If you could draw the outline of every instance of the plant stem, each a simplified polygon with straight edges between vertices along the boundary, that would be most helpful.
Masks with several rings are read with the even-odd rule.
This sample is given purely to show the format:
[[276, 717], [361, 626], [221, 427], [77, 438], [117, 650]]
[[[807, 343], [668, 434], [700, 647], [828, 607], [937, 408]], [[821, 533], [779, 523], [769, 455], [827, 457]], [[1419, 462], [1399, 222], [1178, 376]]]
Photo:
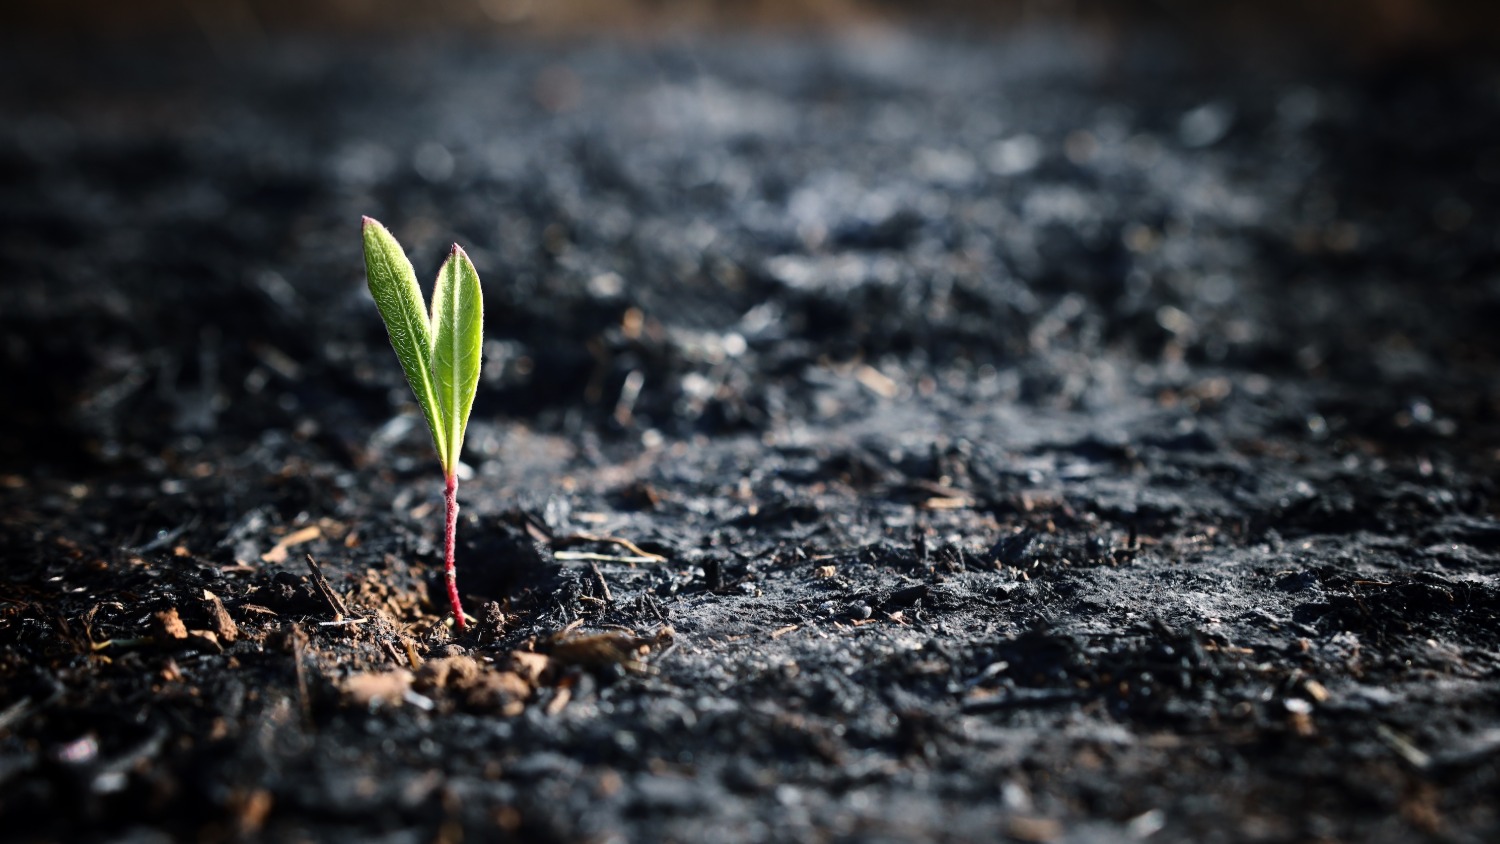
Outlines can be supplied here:
[[457, 489], [457, 472], [447, 474], [445, 488], [445, 505], [446, 513], [445, 536], [445, 577], [448, 595], [458, 628], [461, 632], [467, 627], [460, 601], [456, 583], [455, 549], [458, 506], [456, 495]]

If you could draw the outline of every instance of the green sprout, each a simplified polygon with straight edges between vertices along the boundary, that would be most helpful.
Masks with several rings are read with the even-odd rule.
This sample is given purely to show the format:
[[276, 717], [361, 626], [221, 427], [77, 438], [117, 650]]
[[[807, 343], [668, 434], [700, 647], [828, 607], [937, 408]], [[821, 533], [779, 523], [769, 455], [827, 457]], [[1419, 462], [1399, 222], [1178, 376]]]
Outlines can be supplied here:
[[367, 216], [363, 218], [363, 242], [369, 289], [387, 328], [389, 338], [430, 429], [445, 478], [445, 573], [448, 595], [459, 630], [467, 626], [457, 590], [454, 553], [457, 518], [457, 465], [481, 370], [483, 304], [479, 277], [464, 250], [455, 243], [438, 273], [429, 315], [425, 309], [415, 273], [400, 244], [382, 224]]

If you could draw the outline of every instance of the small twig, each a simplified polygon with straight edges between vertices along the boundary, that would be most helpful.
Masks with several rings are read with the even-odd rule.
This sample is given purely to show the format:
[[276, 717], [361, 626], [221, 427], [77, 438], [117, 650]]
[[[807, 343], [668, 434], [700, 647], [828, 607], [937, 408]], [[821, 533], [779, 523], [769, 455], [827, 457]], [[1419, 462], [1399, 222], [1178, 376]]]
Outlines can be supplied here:
[[800, 625], [798, 624], [791, 624], [773, 631], [770, 635], [773, 640], [777, 639], [798, 629]]
[[608, 603], [613, 603], [613, 599], [612, 594], [604, 577], [597, 564], [592, 562], [590, 567], [599, 584], [604, 601]]
[[644, 550], [628, 539], [620, 537], [609, 536], [586, 533], [577, 533], [562, 537], [555, 538], [552, 544], [564, 547], [584, 542], [600, 542], [618, 545], [632, 554], [653, 562], [668, 562], [667, 558]]
[[557, 552], [553, 555], [555, 559], [566, 561], [586, 561], [632, 563], [658, 563], [665, 562], [665, 559], [654, 555], [650, 556], [623, 556], [607, 555], [590, 552]]
[[1411, 740], [1384, 724], [1377, 724], [1375, 731], [1377, 736], [1399, 756], [1414, 768], [1424, 770], [1430, 767], [1432, 763], [1431, 756], [1417, 747]]
[[667, 625], [668, 621], [656, 599], [648, 592], [644, 596], [652, 612], [663, 625]]
[[112, 648], [131, 648], [151, 646], [157, 644], [156, 638], [148, 637], [140, 637], [113, 639], [92, 643], [91, 650], [97, 652]]
[[155, 539], [137, 547], [126, 547], [125, 551], [135, 554], [143, 554], [159, 550], [166, 547], [176, 541], [188, 531], [196, 527], [198, 520], [196, 517], [175, 529], [159, 531]]
[[417, 652], [411, 640], [403, 639], [402, 643], [407, 656], [408, 661], [413, 670], [420, 668], [423, 664], [423, 659]]
[[389, 640], [382, 640], [381, 644], [383, 649], [390, 655], [393, 663], [399, 666], [402, 661], [402, 657]]
[[362, 624], [368, 621], [369, 617], [358, 617], [354, 618], [346, 618], [332, 621], [318, 622], [318, 625], [323, 627], [350, 626]]
[[631, 424], [634, 406], [640, 394], [645, 379], [640, 370], [633, 370], [627, 374], [622, 386], [613, 414], [615, 421], [622, 426], [627, 426]]
[[0, 733], [9, 730], [12, 725], [18, 722], [31, 712], [32, 699], [28, 696], [20, 699], [0, 712]]
[[342, 600], [332, 588], [323, 573], [319, 565], [311, 554], [307, 554], [306, 557], [313, 579], [314, 586], [332, 609], [335, 615], [335, 622], [339, 621], [350, 614]]

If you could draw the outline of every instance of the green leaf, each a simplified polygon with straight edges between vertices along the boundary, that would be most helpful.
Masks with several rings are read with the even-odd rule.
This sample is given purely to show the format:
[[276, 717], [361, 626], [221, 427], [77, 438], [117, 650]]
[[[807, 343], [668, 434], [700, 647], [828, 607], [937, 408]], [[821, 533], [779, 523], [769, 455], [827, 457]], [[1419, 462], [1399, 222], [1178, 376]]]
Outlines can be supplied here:
[[452, 472], [459, 457], [480, 374], [483, 334], [482, 326], [483, 310], [480, 281], [472, 264], [463, 249], [454, 243], [452, 251], [440, 270], [433, 294], [431, 320], [433, 328], [432, 373], [446, 426], [444, 436], [449, 446], [449, 460], [444, 463], [445, 472]]
[[432, 353], [432, 333], [414, 271], [401, 246], [385, 227], [371, 217], [364, 217], [363, 242], [369, 290], [386, 325], [390, 340], [429, 426], [440, 461], [447, 471], [452, 465], [447, 436], [448, 428], [433, 380]]

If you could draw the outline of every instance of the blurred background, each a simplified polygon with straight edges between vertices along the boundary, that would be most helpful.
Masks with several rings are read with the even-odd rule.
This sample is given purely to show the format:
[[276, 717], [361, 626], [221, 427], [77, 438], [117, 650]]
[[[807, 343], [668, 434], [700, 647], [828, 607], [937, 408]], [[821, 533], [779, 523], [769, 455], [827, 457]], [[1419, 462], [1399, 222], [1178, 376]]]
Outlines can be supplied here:
[[[479, 463], [499, 454], [518, 423], [587, 443], [786, 430], [807, 420], [833, 425], [916, 395], [958, 417], [996, 403], [1090, 412], [1139, 398], [1202, 406], [1283, 394], [1267, 384], [1322, 383], [1314, 400], [1273, 411], [1287, 428], [1336, 437], [1340, 423], [1401, 432], [1500, 415], [1490, 320], [1500, 313], [1493, 211], [1500, 205], [1499, 83], [1490, 54], [1500, 37], [1500, 5], [1479, 0], [1155, 1], [637, 0], [136, 0], [11, 0], [0, 16], [0, 368], [25, 400], [0, 422], [0, 463], [18, 470], [106, 465], [172, 470], [161, 455], [265, 445], [269, 466], [294, 451], [359, 467], [393, 443], [423, 459], [422, 432], [380, 427], [411, 401], [363, 287], [356, 224], [363, 213], [385, 220], [408, 247], [423, 279], [455, 238], [476, 257], [491, 305], [486, 377], [477, 403]], [[1389, 407], [1353, 409], [1341, 390], [1389, 395]]]
[[1364, 57], [1491, 46], [1500, 34], [1500, 7], [1484, 0], [1231, 0], [1209, 3], [1186, 0], [937, 0], [921, 3], [898, 0], [435, 0], [419, 3], [397, 0], [101, 0], [11, 0], [4, 13], [10, 35], [103, 37], [199, 33], [210, 40], [244, 40], [281, 32], [383, 33], [408, 35], [459, 30], [547, 35], [584, 33], [639, 36], [708, 28], [772, 27], [837, 29], [857, 25], [919, 24], [1003, 29], [1040, 23], [1084, 25], [1103, 30], [1127, 26], [1162, 26], [1223, 39], [1253, 38], [1332, 45]]

